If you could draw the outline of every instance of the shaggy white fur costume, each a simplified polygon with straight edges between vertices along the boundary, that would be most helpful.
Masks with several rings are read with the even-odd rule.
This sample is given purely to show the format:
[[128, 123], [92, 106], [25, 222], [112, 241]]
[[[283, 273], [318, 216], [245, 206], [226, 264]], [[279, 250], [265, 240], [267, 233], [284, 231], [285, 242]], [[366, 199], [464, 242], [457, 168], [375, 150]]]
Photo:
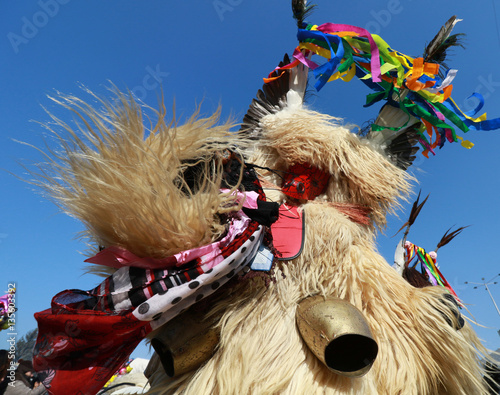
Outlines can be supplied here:
[[[251, 163], [283, 170], [296, 163], [306, 162], [330, 173], [331, 177], [326, 193], [315, 200], [300, 205], [306, 217], [306, 238], [302, 255], [292, 261], [282, 262], [276, 273], [276, 283], [266, 288], [260, 281], [248, 281], [215, 308], [224, 311], [220, 324], [221, 340], [217, 352], [202, 368], [176, 379], [167, 379], [160, 365], [152, 378], [152, 393], [219, 394], [486, 394], [475, 347], [482, 348], [473, 330], [467, 325], [459, 331], [452, 328], [439, 311], [445, 311], [440, 297], [446, 290], [436, 287], [416, 289], [403, 280], [376, 251], [374, 240], [374, 227], [385, 225], [385, 216], [409, 190], [409, 176], [330, 117], [296, 106], [262, 119], [262, 137], [254, 151]], [[295, 320], [296, 305], [304, 298], [317, 294], [345, 299], [363, 311], [379, 347], [379, 354], [370, 372], [362, 378], [352, 379], [332, 373], [311, 353], [299, 335]], [[328, 202], [354, 203], [372, 208], [372, 226], [357, 225]], [[273, 200], [285, 201], [285, 195], [271, 189], [267, 195]], [[279, 185], [275, 175], [270, 173], [261, 175], [267, 180]], [[449, 310], [449, 320], [456, 322]]]
[[[264, 116], [261, 121], [261, 135], [250, 148], [248, 141], [236, 134], [228, 134], [229, 125], [215, 126], [216, 117], [206, 120], [192, 119], [185, 125], [166, 124], [163, 110], [149, 134], [145, 131], [140, 110], [132, 100], [119, 95], [118, 104], [105, 104], [105, 112], [94, 110], [76, 98], [65, 98], [62, 103], [84, 114], [90, 122], [82, 128], [87, 137], [83, 140], [71, 131], [72, 143], [63, 143], [64, 152], [51, 164], [56, 176], [42, 175], [42, 183], [67, 211], [85, 222], [92, 241], [101, 246], [119, 245], [140, 256], [162, 257], [219, 237], [221, 224], [214, 222], [217, 213], [226, 210], [231, 197], [219, 195], [220, 169], [207, 170], [206, 186], [190, 196], [177, 192], [184, 159], [197, 159], [211, 166], [208, 158], [225, 148], [246, 147], [248, 162], [283, 171], [296, 163], [307, 163], [331, 174], [326, 192], [312, 201], [299, 202], [307, 220], [303, 253], [295, 260], [279, 262], [274, 275], [276, 281], [267, 285], [259, 278], [243, 280], [211, 306], [209, 314], [219, 315], [220, 342], [214, 355], [200, 368], [175, 378], [167, 377], [161, 365], [152, 366], [150, 394], [257, 394], [486, 394], [476, 348], [484, 350], [469, 324], [458, 331], [448, 324], [443, 314], [454, 324], [456, 319], [441, 297], [446, 291], [440, 287], [414, 288], [398, 275], [377, 252], [374, 241], [375, 230], [384, 226], [386, 214], [398, 206], [398, 199], [405, 198], [410, 192], [409, 176], [331, 117], [305, 109], [297, 98], [289, 97], [290, 105], [277, 113]], [[379, 346], [379, 353], [371, 370], [364, 377], [352, 379], [333, 373], [314, 356], [299, 335], [295, 315], [298, 303], [306, 297], [319, 294], [345, 299], [362, 311]], [[331, 203], [353, 203], [371, 208], [370, 225], [361, 225], [352, 221]], [[287, 199], [278, 189], [268, 188], [266, 192], [270, 200], [282, 202]], [[262, 171], [261, 178], [279, 187], [280, 180], [274, 173]]]

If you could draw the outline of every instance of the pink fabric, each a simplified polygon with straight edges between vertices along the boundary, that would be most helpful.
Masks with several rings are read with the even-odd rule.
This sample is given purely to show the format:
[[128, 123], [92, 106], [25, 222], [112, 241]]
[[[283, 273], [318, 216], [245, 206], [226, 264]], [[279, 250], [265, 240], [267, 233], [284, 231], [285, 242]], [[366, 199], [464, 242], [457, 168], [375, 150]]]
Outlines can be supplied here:
[[[259, 196], [257, 192], [252, 191], [244, 192], [237, 190], [236, 193], [237, 199], [238, 197], [238, 202], [242, 202], [243, 200], [243, 207], [251, 209], [258, 209], [258, 206], [257, 201]], [[231, 191], [228, 189], [221, 189], [222, 194], [223, 193], [228, 193]]]
[[122, 247], [111, 246], [106, 248], [94, 256], [84, 261], [90, 263], [117, 268], [117, 269], [124, 266], [134, 266], [144, 268], [170, 268], [176, 265], [176, 260], [173, 255], [164, 259], [144, 258], [140, 258]]
[[[85, 260], [85, 262], [112, 267], [117, 269], [126, 266], [132, 266], [147, 269], [171, 268], [176, 266], [180, 266], [192, 260], [199, 258], [203, 256], [210, 268], [220, 263], [220, 250], [228, 245], [240, 234], [244, 231], [251, 219], [241, 211], [239, 211], [236, 218], [232, 221], [225, 236], [219, 241], [194, 249], [182, 251], [176, 254], [163, 259], [158, 259], [146, 257], [144, 258], [138, 257], [124, 248], [113, 246], [108, 247], [94, 256]], [[251, 192], [246, 194], [246, 198], [243, 206], [250, 208], [257, 207], [256, 199], [258, 194]]]
[[300, 50], [296, 48], [293, 54], [293, 57], [297, 59], [306, 66], [312, 70], [316, 69], [318, 66], [319, 65], [304, 56], [304, 53]]

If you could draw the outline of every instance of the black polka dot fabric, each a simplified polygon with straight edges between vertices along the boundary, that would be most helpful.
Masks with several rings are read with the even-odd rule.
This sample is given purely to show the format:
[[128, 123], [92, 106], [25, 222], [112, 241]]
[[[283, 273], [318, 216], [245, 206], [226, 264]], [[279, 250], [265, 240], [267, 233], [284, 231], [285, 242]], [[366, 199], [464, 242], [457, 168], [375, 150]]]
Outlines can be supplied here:
[[204, 272], [200, 274], [194, 279], [184, 283], [180, 283], [168, 289], [168, 292], [162, 294], [156, 293], [147, 299], [148, 309], [140, 308], [145, 304], [143, 303], [132, 312], [139, 320], [147, 321], [151, 321], [151, 328], [155, 329], [176, 316], [183, 310], [188, 308], [195, 303], [210, 295], [218, 289], [247, 266], [247, 262], [251, 262], [257, 253], [264, 236], [264, 228], [256, 229], [232, 254], [224, 258], [221, 262], [210, 268], [202, 268]]

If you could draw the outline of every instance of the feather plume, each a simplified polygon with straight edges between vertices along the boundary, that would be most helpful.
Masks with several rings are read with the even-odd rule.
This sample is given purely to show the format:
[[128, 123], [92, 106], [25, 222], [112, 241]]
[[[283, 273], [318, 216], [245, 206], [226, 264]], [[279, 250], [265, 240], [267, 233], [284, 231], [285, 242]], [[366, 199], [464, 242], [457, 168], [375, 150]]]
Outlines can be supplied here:
[[448, 229], [441, 239], [437, 246], [435, 250], [435, 253], [441, 247], [445, 246], [446, 245], [458, 235], [463, 231], [463, 229], [467, 228], [469, 226], [464, 226], [466, 227], [461, 227], [454, 231], [450, 233], [448, 233], [451, 229], [452, 228]]
[[[408, 119], [408, 114], [396, 107], [389, 105], [385, 105], [380, 111], [374, 124], [389, 127], [402, 127], [397, 133], [390, 129], [390, 128], [375, 132], [370, 132], [367, 137], [375, 144], [381, 147], [394, 164], [405, 170], [411, 165], [418, 150], [417, 144], [419, 140], [417, 132], [421, 125], [417, 120], [412, 118]], [[463, 34], [457, 34], [451, 35], [452, 29], [460, 20], [454, 15], [445, 24], [438, 33], [425, 48], [423, 57], [425, 62], [430, 63], [436, 63], [441, 65], [439, 73], [439, 77], [444, 78], [444, 71], [447, 67], [445, 63], [449, 48], [458, 46], [463, 47]], [[408, 89], [405, 88], [401, 90], [399, 97], [393, 95], [393, 100], [397, 102], [407, 95]]]
[[404, 133], [400, 133], [387, 145], [386, 152], [389, 158], [395, 165], [404, 170], [408, 169], [416, 158], [415, 154], [418, 152], [419, 148], [417, 145], [418, 141], [418, 131], [421, 123], [415, 123], [407, 128]]
[[302, 28], [305, 19], [311, 14], [313, 10], [316, 6], [315, 4], [307, 4], [307, 0], [292, 0], [292, 6], [293, 16], [297, 21], [297, 27]]
[[[410, 116], [399, 108], [387, 103], [380, 111], [374, 124], [387, 127], [387, 129], [376, 131], [371, 131], [366, 135], [370, 142], [376, 146], [380, 147], [393, 164], [405, 170], [410, 166], [415, 158], [415, 154], [419, 149], [417, 145], [419, 140], [417, 132], [422, 124], [415, 117]], [[408, 91], [404, 88], [398, 97], [393, 94], [393, 99], [397, 102], [405, 97]], [[391, 130], [395, 127], [402, 128], [398, 131]]]
[[277, 70], [274, 70], [269, 76], [270, 81], [264, 84], [262, 88], [258, 90], [255, 100], [253, 99], [246, 114], [243, 119], [242, 125], [240, 130], [250, 139], [256, 140], [260, 137], [261, 129], [260, 123], [262, 118], [267, 115], [277, 113], [289, 105], [287, 95], [291, 91], [295, 91], [302, 102], [306, 93], [308, 68], [301, 64], [291, 69], [278, 69], [291, 63], [290, 57], [286, 53], [283, 59], [279, 64]]
[[403, 245], [409, 232], [410, 228], [414, 223], [420, 212], [422, 208], [428, 199], [429, 195], [425, 198], [423, 202], [419, 204], [419, 200], [421, 195], [421, 191], [419, 191], [417, 198], [413, 204], [412, 207], [408, 221], [404, 224], [402, 226], [396, 233], [396, 234], [406, 227], [406, 229], [403, 238]]
[[[438, 33], [425, 48], [423, 57], [425, 62], [437, 63], [442, 65], [442, 69], [447, 67], [445, 63], [448, 54], [448, 50], [452, 47], [460, 46], [460, 47], [464, 48], [463, 41], [464, 34], [461, 33], [450, 35], [454, 27], [460, 21], [456, 16], [452, 16], [440, 30]], [[438, 75], [443, 76], [442, 70]]]

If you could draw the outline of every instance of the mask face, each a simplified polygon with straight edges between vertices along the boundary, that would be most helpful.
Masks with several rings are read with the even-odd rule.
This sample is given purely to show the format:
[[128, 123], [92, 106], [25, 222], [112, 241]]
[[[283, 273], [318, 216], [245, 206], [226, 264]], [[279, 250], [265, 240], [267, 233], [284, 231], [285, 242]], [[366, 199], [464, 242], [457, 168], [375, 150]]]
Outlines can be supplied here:
[[297, 164], [290, 167], [288, 172], [285, 174], [282, 188], [282, 192], [287, 196], [303, 200], [312, 200], [325, 192], [329, 178], [329, 174], [307, 164]]

